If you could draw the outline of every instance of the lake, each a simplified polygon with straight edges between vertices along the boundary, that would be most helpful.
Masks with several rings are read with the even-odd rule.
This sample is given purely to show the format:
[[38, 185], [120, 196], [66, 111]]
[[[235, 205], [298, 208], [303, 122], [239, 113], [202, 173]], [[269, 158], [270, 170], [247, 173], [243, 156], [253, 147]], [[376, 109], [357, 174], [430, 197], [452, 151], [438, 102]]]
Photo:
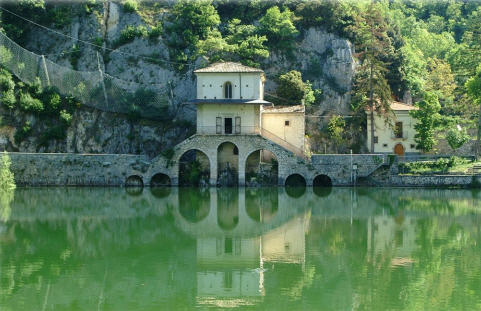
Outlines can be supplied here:
[[481, 192], [477, 190], [399, 189], [393, 188], [336, 188], [330, 189], [294, 188], [224, 189], [160, 188], [156, 189], [106, 188], [21, 188], [12, 193], [0, 193], [0, 310], [191, 310], [195, 309], [282, 310], [481, 310]]

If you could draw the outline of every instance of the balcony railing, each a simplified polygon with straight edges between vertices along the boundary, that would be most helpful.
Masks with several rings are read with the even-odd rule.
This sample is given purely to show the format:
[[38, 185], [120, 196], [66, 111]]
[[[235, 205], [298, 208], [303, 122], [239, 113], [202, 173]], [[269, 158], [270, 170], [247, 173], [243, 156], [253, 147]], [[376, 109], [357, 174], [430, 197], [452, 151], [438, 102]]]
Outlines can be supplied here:
[[237, 135], [241, 134], [243, 135], [256, 134], [260, 134], [260, 128], [256, 126], [232, 126], [232, 130], [231, 133], [226, 133], [224, 125], [219, 128], [218, 126], [197, 126], [197, 134], [212, 135]]

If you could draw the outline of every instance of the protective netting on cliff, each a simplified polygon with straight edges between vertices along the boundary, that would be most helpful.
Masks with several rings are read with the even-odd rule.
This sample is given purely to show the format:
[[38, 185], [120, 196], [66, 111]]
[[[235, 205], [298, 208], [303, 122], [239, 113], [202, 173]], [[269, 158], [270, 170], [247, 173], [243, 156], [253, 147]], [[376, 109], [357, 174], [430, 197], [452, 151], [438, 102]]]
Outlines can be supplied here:
[[168, 104], [167, 87], [160, 85], [149, 85], [126, 81], [116, 78], [104, 73], [100, 70], [96, 71], [77, 71], [57, 64], [40, 55], [31, 52], [23, 48], [10, 39], [4, 34], [0, 32], [0, 64], [16, 75], [18, 79], [28, 84], [39, 83], [44, 87], [51, 86], [57, 88], [60, 93], [65, 96], [73, 96], [86, 106], [109, 112], [132, 114], [151, 119], [162, 119], [167, 117]]

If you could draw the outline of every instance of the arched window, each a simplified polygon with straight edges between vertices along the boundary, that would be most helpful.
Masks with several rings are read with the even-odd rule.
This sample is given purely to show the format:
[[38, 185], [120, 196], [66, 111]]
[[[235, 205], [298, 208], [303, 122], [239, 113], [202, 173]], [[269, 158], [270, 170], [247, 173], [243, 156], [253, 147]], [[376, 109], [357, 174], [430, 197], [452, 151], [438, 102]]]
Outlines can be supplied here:
[[224, 96], [227, 100], [228, 99], [232, 98], [232, 84], [229, 82], [225, 82], [224, 87]]

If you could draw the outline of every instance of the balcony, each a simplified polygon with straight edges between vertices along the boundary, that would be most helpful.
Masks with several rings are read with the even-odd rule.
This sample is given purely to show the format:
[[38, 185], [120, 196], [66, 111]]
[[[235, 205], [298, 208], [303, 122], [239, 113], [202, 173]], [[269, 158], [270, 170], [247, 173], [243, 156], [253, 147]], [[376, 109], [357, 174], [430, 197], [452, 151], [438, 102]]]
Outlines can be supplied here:
[[260, 127], [256, 126], [233, 126], [229, 128], [222, 126], [197, 126], [197, 134], [204, 135], [260, 135]]

